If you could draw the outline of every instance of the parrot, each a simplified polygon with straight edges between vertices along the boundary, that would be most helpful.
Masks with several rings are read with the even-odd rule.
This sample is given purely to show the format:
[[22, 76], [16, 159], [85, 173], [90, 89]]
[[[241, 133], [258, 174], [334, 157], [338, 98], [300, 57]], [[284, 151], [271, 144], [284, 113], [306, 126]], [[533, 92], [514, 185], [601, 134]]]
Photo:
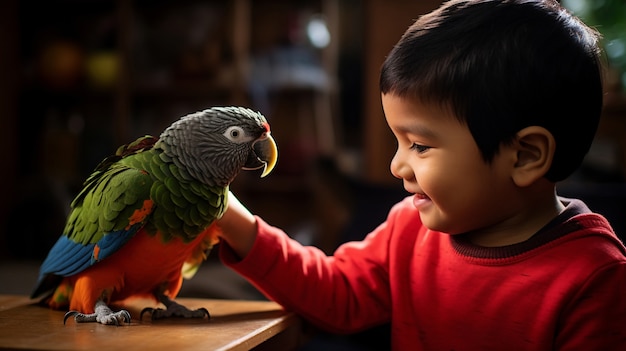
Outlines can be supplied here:
[[190, 310], [175, 301], [184, 278], [191, 278], [218, 241], [219, 229], [217, 221], [227, 209], [229, 186], [241, 170], [262, 170], [261, 177], [268, 176], [277, 162], [278, 150], [265, 117], [259, 112], [240, 106], [217, 106], [186, 115], [175, 121], [157, 137], [146, 135], [118, 148], [115, 153], [101, 161], [87, 178], [71, 203], [63, 231], [42, 262], [31, 298], [41, 298], [40, 303], [55, 310], [67, 309], [63, 322], [73, 316], [76, 323], [98, 323], [113, 326], [131, 322], [131, 314], [125, 309], [114, 311], [111, 304], [131, 298], [148, 298], [166, 307], [142, 309], [139, 320], [146, 311], [155, 319], [177, 317], [210, 319], [209, 311], [204, 308]]

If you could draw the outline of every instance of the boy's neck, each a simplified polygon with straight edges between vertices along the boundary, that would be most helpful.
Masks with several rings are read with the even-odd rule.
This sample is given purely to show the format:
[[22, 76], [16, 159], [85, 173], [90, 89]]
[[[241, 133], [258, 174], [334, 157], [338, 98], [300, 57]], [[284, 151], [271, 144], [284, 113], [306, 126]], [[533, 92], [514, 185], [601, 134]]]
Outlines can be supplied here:
[[555, 188], [553, 186], [551, 192], [544, 189], [540, 191], [534, 192], [534, 196], [523, 199], [520, 203], [520, 211], [492, 230], [483, 230], [470, 233], [467, 233], [469, 239], [473, 244], [486, 247], [497, 247], [515, 244], [528, 240], [549, 222], [563, 211], [565, 207], [557, 197]]

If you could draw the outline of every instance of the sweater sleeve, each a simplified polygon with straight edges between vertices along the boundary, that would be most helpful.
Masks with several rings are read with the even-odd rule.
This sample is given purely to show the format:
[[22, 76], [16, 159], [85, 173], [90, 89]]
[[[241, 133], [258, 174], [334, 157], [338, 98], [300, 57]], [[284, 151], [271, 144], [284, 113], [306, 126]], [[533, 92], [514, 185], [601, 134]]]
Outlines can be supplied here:
[[390, 299], [388, 269], [389, 226], [386, 221], [366, 237], [363, 241], [347, 243], [338, 248], [333, 256], [328, 256], [319, 249], [309, 246], [303, 246], [290, 238], [281, 230], [271, 226], [257, 216], [257, 238], [249, 254], [241, 261], [225, 242], [220, 245], [220, 256], [223, 262], [245, 277], [268, 297], [280, 304], [288, 310], [294, 311], [322, 329], [337, 333], [350, 333], [388, 322], [390, 318]]

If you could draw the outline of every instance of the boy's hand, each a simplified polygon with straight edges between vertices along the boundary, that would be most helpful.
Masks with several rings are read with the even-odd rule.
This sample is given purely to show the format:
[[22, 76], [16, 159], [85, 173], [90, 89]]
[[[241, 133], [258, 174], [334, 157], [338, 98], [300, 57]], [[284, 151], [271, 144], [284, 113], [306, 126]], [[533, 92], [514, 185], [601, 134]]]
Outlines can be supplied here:
[[229, 191], [228, 198], [228, 208], [222, 217], [218, 220], [217, 224], [221, 229], [221, 237], [237, 254], [241, 259], [245, 258], [252, 247], [256, 238], [257, 230], [257, 226], [256, 219], [249, 210], [237, 199], [233, 193]]

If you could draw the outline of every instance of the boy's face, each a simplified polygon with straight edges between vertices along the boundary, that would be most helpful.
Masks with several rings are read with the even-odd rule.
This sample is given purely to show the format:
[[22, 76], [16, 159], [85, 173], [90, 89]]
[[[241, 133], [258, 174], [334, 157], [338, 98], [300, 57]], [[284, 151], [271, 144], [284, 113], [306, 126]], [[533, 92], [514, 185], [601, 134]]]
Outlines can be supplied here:
[[387, 122], [398, 142], [398, 149], [391, 163], [391, 171], [395, 177], [402, 179], [405, 189], [414, 195], [413, 202], [420, 215], [424, 225], [430, 229], [452, 234], [464, 233], [471, 231], [486, 231], [497, 230], [498, 224], [503, 225], [514, 210], [506, 199], [511, 195], [514, 188], [509, 172], [512, 166], [511, 161], [498, 154], [490, 165], [484, 161], [474, 140], [467, 126], [458, 121], [450, 110], [435, 105], [423, 104], [418, 101], [387, 94], [382, 96], [382, 102]]

